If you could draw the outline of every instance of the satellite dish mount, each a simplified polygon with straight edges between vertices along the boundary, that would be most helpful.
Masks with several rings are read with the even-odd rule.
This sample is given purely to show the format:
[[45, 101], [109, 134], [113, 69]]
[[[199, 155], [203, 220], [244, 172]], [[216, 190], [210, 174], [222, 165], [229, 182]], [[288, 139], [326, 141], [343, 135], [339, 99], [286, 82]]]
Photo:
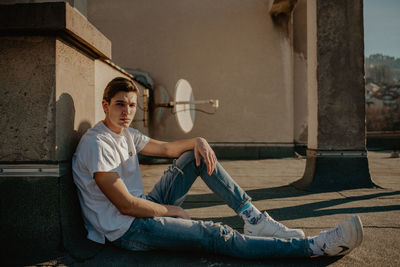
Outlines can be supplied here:
[[186, 133], [190, 132], [194, 126], [195, 116], [195, 105], [204, 104], [211, 104], [216, 110], [219, 106], [219, 99], [199, 100], [194, 100], [193, 91], [191, 86], [189, 82], [185, 79], [181, 79], [176, 83], [175, 90], [175, 97], [174, 101], [170, 101], [166, 103], [155, 103], [155, 108], [161, 107], [166, 108], [173, 108], [176, 119], [181, 129]]

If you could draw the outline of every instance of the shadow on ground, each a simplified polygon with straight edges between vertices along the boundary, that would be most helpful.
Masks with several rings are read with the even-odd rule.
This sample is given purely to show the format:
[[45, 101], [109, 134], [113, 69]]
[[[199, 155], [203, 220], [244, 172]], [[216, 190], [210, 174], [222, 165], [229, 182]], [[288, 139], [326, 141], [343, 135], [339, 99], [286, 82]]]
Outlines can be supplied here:
[[[95, 258], [90, 259], [83, 261], [75, 261], [73, 265], [82, 266], [166, 266], [250, 266], [327, 266], [341, 259], [343, 257], [329, 257], [309, 259], [296, 258], [288, 259], [275, 259], [253, 260], [240, 259], [203, 252], [199, 251], [195, 252], [159, 251], [137, 252], [131, 252], [114, 247], [111, 245], [106, 245], [98, 254]], [[57, 263], [70, 265], [72, 261], [65, 258]]]
[[[376, 189], [377, 193], [333, 199], [319, 201], [313, 200], [311, 203], [296, 205], [289, 207], [270, 209], [266, 211], [275, 219], [279, 221], [286, 220], [292, 220], [313, 217], [317, 217], [336, 214], [354, 214], [400, 210], [400, 205], [377, 206], [340, 208], [328, 209], [326, 208], [358, 201], [374, 199], [385, 197], [400, 195], [400, 191], [384, 191], [380, 189]], [[270, 200], [317, 194], [312, 192], [301, 191], [289, 186], [281, 186], [279, 187], [250, 190], [246, 191], [252, 197], [253, 201]], [[185, 209], [209, 207], [225, 204], [213, 193], [209, 194], [189, 195], [182, 206]], [[236, 215], [230, 217], [218, 217], [200, 218], [204, 220], [218, 221], [227, 224], [236, 229], [241, 229], [242, 223]]]
[[[75, 240], [74, 245], [78, 245], [77, 250], [81, 253], [74, 253], [75, 249], [68, 248], [69, 255], [65, 250], [63, 255], [56, 255], [47, 258], [44, 262], [48, 265], [53, 265], [100, 266], [182, 266], [188, 265], [193, 266], [317, 266], [326, 266], [336, 263], [342, 257], [325, 257], [309, 259], [298, 258], [292, 259], [282, 259], [246, 260], [212, 254], [200, 251], [162, 251], [132, 252], [117, 248], [109, 244], [102, 246], [87, 243]], [[386, 212], [400, 210], [400, 205], [372, 206], [349, 205], [349, 207], [339, 208], [330, 208], [339, 205], [360, 201], [400, 196], [400, 191], [392, 191], [379, 189], [357, 192], [357, 196], [351, 196], [347, 197], [340, 194], [338, 198], [321, 200], [316, 196], [310, 199], [310, 203], [303, 203], [309, 199], [307, 197], [317, 193], [301, 191], [289, 186], [276, 187], [250, 190], [246, 191], [255, 201], [270, 200], [282, 200], [293, 197], [303, 197], [301, 203], [293, 201], [297, 205], [267, 210], [276, 220], [291, 220], [337, 214]], [[215, 194], [190, 194], [182, 205], [187, 209], [213, 207], [224, 204]], [[243, 223], [239, 216], [231, 216], [229, 217], [219, 217], [199, 218], [203, 220], [210, 220], [227, 224], [241, 232]], [[30, 262], [24, 262], [24, 265], [41, 264], [38, 258], [34, 263], [31, 258]]]

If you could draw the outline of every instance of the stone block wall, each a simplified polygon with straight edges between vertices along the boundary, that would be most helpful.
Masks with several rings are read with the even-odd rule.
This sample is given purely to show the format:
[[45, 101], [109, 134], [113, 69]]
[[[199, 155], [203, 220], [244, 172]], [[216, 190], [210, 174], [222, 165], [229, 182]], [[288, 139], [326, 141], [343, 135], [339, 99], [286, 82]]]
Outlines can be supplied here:
[[66, 2], [48, 3], [18, 4], [0, 5], [0, 111], [1, 115], [0, 128], [0, 187], [2, 219], [0, 223], [0, 234], [3, 240], [7, 240], [7, 247], [1, 252], [20, 259], [52, 255], [59, 253], [60, 249], [65, 248], [78, 257], [83, 257], [82, 252], [82, 246], [91, 246], [86, 240], [75, 187], [72, 180], [71, 169], [71, 158], [78, 142], [83, 133], [103, 117], [96, 107], [101, 107], [101, 98], [106, 83], [116, 76], [131, 77], [126, 72], [110, 63], [111, 51], [111, 42], [100, 32], [81, 14]]
[[56, 87], [55, 71], [56, 55], [55, 38], [43, 36], [8, 36], [0, 38], [0, 84], [1, 88], [0, 109], [2, 116], [0, 123], [2, 130], [0, 134], [0, 161], [51, 161], [56, 159], [55, 147], [56, 143], [55, 91]]

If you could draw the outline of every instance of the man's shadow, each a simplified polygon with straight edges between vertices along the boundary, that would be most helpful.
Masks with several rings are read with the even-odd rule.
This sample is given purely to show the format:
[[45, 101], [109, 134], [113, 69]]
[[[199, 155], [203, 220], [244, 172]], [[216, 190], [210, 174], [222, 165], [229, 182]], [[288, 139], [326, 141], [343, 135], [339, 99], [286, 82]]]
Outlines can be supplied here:
[[77, 193], [77, 189], [73, 181], [72, 172], [72, 157], [81, 138], [86, 131], [92, 127], [91, 123], [87, 121], [81, 121], [77, 129], [75, 129], [75, 107], [73, 98], [67, 93], [63, 93], [56, 103], [57, 116], [56, 114], [57, 126], [57, 158], [61, 159], [59, 163], [61, 167], [62, 171], [60, 178], [60, 215], [62, 242], [61, 247], [67, 251], [72, 257], [78, 261], [92, 257], [99, 252], [102, 246], [90, 241], [86, 237], [87, 232], [84, 227], [79, 200]]

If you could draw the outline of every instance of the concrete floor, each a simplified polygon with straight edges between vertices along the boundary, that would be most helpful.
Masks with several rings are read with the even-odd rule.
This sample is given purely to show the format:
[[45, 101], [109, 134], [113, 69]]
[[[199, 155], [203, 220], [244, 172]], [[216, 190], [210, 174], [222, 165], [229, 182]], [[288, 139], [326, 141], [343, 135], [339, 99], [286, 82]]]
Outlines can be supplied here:
[[[249, 161], [221, 161], [222, 165], [247, 192], [253, 198], [253, 202], [259, 209], [268, 211], [271, 216], [290, 227], [302, 228], [308, 236], [316, 235], [322, 230], [332, 227], [350, 214], [358, 214], [363, 222], [365, 237], [361, 246], [348, 255], [343, 257], [304, 259], [244, 260], [202, 253], [156, 252], [147, 252], [135, 253], [126, 251], [110, 246], [102, 246], [88, 251], [87, 257], [75, 258], [65, 252], [52, 258], [23, 264], [95, 266], [136, 266], [141, 265], [164, 266], [182, 266], [186, 265], [197, 266], [300, 266], [304, 265], [323, 266], [329, 265], [336, 266], [400, 266], [400, 158], [389, 158], [390, 152], [369, 152], [370, 171], [374, 182], [382, 188], [349, 190], [325, 193], [312, 193], [297, 190], [288, 185], [302, 176], [306, 160], [295, 158], [259, 160]], [[199, 178], [191, 190], [184, 207], [192, 218], [222, 222], [242, 231], [243, 224], [240, 218], [214, 195]], [[149, 191], [168, 165], [142, 165], [145, 190]]]

